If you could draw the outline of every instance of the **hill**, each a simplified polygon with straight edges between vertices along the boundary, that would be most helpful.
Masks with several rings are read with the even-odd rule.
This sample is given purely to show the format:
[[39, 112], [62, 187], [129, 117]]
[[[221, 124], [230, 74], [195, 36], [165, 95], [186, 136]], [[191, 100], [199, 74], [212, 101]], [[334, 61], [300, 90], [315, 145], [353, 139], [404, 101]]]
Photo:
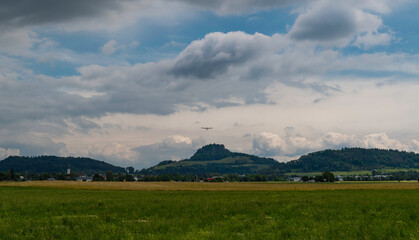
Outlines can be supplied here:
[[353, 148], [345, 148], [338, 150], [325, 150], [312, 153], [302, 156], [297, 160], [291, 161], [283, 165], [271, 167], [263, 172], [265, 173], [296, 172], [310, 172], [333, 171], [349, 171], [370, 170], [386, 168], [419, 168], [419, 154], [409, 152], [394, 150], [375, 149]]
[[408, 152], [395, 150], [352, 148], [345, 148], [338, 150], [327, 150], [315, 152], [302, 156], [298, 159], [285, 163], [280, 163], [270, 158], [264, 158], [242, 153], [231, 152], [220, 144], [210, 144], [199, 149], [191, 158], [179, 161], [173, 161], [169, 160], [161, 162], [155, 166], [141, 171], [141, 174], [148, 175], [177, 174], [272, 174], [283, 174], [293, 172], [297, 173], [331, 171], [353, 171], [381, 169], [386, 168], [419, 168], [419, 154]]
[[62, 157], [52, 156], [26, 157], [16, 156], [11, 156], [1, 161], [0, 162], [0, 171], [7, 171], [13, 168], [15, 172], [20, 172], [41, 173], [46, 172], [65, 173], [69, 165], [72, 172], [84, 173], [88, 174], [99, 173], [103, 173], [109, 170], [115, 173], [121, 172], [125, 172], [124, 168], [112, 165], [105, 162], [87, 158]]
[[146, 175], [180, 174], [254, 174], [278, 164], [278, 162], [270, 158], [264, 158], [242, 153], [232, 152], [225, 148], [225, 146], [220, 144], [210, 144], [198, 149], [196, 153], [191, 158], [179, 161], [173, 161], [169, 160], [161, 162], [155, 166], [147, 169], [143, 169], [140, 173]]

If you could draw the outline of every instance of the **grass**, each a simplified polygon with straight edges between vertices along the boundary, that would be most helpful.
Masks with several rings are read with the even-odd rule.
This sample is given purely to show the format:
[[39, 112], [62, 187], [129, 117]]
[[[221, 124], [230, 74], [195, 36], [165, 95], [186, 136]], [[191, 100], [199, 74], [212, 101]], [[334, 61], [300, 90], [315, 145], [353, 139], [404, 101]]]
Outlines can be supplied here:
[[[57, 182], [55, 185], [34, 186], [9, 184], [4, 184], [0, 188], [0, 239], [235, 239], [415, 239], [419, 239], [419, 192], [417, 183], [410, 183], [346, 184], [245, 184], [241, 188], [236, 186], [237, 190], [224, 188], [230, 184], [201, 184], [210, 188], [197, 190], [197, 185], [180, 184], [189, 190], [169, 190], [161, 191], [163, 186], [147, 184], [148, 191], [132, 190], [133, 184], [123, 190], [105, 190], [105, 186], [86, 183], [64, 187]], [[319, 187], [316, 191], [310, 190], [309, 186], [315, 187], [320, 186], [344, 186], [350, 189], [331, 190]], [[294, 191], [284, 187], [287, 186], [299, 186], [301, 191]], [[254, 186], [265, 186], [268, 191]], [[112, 188], [126, 183], [119, 185], [110, 184]], [[353, 186], [364, 189], [351, 189]], [[280, 185], [275, 190], [272, 186]]]
[[[336, 176], [340, 175], [343, 176], [352, 176], [357, 175], [361, 176], [366, 175], [372, 175], [372, 171], [364, 170], [360, 170], [358, 171], [333, 171], [332, 173]], [[377, 169], [380, 173], [381, 174], [388, 174], [396, 172], [405, 171], [419, 171], [419, 168], [384, 168], [382, 169]], [[286, 173], [287, 176], [315, 176], [320, 175], [323, 173], [321, 172], [309, 172], [303, 173], [297, 172], [299, 173], [294, 173], [290, 172], [292, 173]]]
[[[371, 175], [372, 173], [371, 171], [365, 170], [362, 170], [358, 171], [333, 171], [332, 173], [336, 176], [341, 175], [339, 176], [343, 176], [364, 175]], [[311, 172], [303, 173], [297, 172], [299, 173], [295, 173], [289, 172], [291, 173], [286, 173], [286, 175], [291, 176], [315, 176], [322, 175], [322, 172]]]
[[414, 171], [418, 172], [419, 170], [418, 168], [382, 168], [384, 169], [379, 169], [377, 170], [383, 174], [387, 174], [396, 172], [405, 171]]

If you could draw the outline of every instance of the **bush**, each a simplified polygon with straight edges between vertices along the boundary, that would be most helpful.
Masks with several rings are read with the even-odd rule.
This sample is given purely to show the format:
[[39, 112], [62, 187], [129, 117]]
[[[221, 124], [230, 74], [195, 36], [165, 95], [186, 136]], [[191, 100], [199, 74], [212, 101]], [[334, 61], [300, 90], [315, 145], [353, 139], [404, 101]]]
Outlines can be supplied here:
[[326, 171], [322, 173], [322, 175], [323, 179], [327, 182], [334, 182], [335, 180], [334, 174], [328, 171]]

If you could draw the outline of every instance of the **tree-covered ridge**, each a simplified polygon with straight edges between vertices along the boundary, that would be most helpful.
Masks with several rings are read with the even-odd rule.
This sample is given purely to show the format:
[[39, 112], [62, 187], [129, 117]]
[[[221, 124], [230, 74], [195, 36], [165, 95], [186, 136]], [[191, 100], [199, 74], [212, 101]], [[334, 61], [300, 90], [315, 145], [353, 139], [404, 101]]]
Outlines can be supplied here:
[[278, 162], [273, 159], [259, 157], [247, 154], [232, 152], [226, 149], [224, 145], [218, 144], [209, 144], [197, 150], [197, 151], [191, 158], [179, 161], [171, 161], [169, 160], [161, 162], [155, 166], [141, 171], [142, 174], [149, 175], [176, 174], [253, 174], [278, 164]]
[[87, 158], [62, 157], [52, 156], [24, 157], [18, 156], [11, 156], [1, 161], [0, 162], [0, 171], [8, 171], [13, 168], [15, 172], [41, 173], [46, 172], [65, 173], [69, 166], [72, 172], [76, 172], [89, 174], [98, 173], [104, 173], [109, 170], [115, 173], [125, 172], [124, 168], [112, 165], [105, 162]]
[[354, 148], [345, 148], [338, 150], [327, 150], [311, 153], [294, 160], [287, 163], [281, 163], [269, 158], [264, 158], [242, 153], [236, 153], [225, 149], [224, 145], [218, 144], [210, 144], [199, 149], [191, 158], [180, 161], [164, 161], [153, 167], [141, 171], [142, 174], [149, 175], [174, 174], [274, 174], [279, 175], [291, 172], [312, 172], [335, 171], [352, 171], [381, 169], [384, 168], [419, 168], [419, 154], [409, 152], [393, 150]]
[[327, 171], [346, 171], [371, 170], [385, 168], [419, 168], [419, 154], [409, 152], [394, 150], [375, 149], [353, 148], [344, 148], [340, 150], [327, 150], [311, 153], [301, 157], [297, 160], [291, 161], [285, 164], [285, 171], [304, 172]]

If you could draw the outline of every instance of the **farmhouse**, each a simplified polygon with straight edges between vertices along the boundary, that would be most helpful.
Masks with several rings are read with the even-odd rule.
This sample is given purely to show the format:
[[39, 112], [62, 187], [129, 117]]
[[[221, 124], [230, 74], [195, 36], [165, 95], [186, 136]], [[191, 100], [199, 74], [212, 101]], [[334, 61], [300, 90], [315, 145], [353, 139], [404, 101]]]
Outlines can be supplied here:
[[85, 176], [80, 176], [76, 178], [76, 181], [83, 182], [91, 182], [93, 179], [93, 177]]

